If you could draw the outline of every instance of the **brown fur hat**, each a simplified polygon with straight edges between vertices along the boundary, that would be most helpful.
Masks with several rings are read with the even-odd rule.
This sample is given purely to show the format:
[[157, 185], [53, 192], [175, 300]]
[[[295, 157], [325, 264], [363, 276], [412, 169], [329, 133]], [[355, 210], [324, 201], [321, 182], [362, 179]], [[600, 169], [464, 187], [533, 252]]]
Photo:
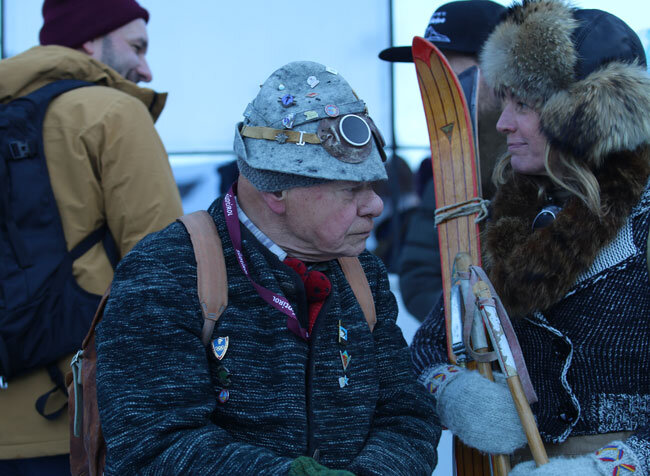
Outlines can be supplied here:
[[600, 168], [605, 156], [613, 152], [635, 149], [650, 140], [650, 78], [645, 70], [646, 58], [639, 38], [622, 20], [604, 11], [576, 9], [561, 0], [523, 0], [523, 4], [514, 4], [488, 39], [481, 54], [481, 68], [487, 82], [500, 94], [510, 93], [536, 109], [540, 114], [541, 129], [552, 146], [566, 153], [589, 160], [594, 168]]

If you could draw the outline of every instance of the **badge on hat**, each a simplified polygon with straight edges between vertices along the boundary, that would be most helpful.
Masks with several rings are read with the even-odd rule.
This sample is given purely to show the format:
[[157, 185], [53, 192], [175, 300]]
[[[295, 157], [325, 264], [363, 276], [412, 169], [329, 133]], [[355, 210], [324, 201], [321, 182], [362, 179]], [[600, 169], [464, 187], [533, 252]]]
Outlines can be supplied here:
[[293, 127], [295, 117], [293, 113], [289, 114], [282, 119], [282, 123], [285, 128], [290, 129]]
[[229, 336], [219, 337], [212, 341], [212, 349], [213, 353], [218, 360], [222, 360], [226, 353], [228, 348], [229, 342]]
[[340, 112], [338, 106], [331, 104], [325, 106], [325, 112], [328, 116], [333, 117], [338, 117]]
[[296, 103], [294, 96], [290, 94], [285, 94], [278, 99], [281, 103], [283, 107], [289, 107], [297, 104]]
[[320, 82], [316, 77], [317, 76], [309, 76], [307, 79], [307, 81], [308, 85], [312, 88], [316, 87]]
[[309, 110], [304, 112], [306, 122], [307, 121], [308, 121], [319, 118], [319, 116], [317, 112], [313, 110]]

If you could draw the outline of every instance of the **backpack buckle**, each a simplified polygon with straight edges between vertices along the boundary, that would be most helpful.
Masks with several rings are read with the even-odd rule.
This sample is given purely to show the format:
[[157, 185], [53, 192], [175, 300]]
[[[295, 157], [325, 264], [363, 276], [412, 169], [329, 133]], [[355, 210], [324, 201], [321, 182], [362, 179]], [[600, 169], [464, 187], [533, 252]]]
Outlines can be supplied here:
[[14, 160], [18, 160], [28, 158], [37, 154], [32, 149], [32, 147], [30, 147], [30, 143], [26, 141], [13, 141], [9, 143], [9, 147], [11, 155]]
[[0, 389], [2, 389], [3, 390], [8, 388], [8, 382], [6, 381], [4, 376], [0, 375]]

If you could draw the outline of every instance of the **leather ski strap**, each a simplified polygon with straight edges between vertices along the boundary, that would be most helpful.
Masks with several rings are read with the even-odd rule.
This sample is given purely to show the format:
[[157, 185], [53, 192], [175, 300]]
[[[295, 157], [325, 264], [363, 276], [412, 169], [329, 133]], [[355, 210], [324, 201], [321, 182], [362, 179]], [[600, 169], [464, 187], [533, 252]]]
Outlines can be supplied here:
[[372, 332], [376, 323], [376, 311], [372, 294], [364, 271], [357, 257], [342, 257], [337, 259], [342, 270], [352, 289], [355, 296], [361, 307], [371, 332]]
[[227, 276], [221, 240], [218, 234], [215, 223], [207, 211], [201, 210], [178, 218], [189, 232], [197, 263], [197, 289], [200, 303], [204, 318], [204, 325], [202, 331], [202, 341], [204, 345], [208, 345], [215, 325], [221, 315], [228, 305], [228, 295]]

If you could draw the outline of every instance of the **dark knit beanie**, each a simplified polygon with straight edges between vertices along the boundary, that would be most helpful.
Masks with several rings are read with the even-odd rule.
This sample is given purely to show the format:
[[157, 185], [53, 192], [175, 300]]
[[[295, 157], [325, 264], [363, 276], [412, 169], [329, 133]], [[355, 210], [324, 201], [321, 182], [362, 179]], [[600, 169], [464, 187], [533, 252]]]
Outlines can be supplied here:
[[134, 0], [45, 0], [42, 10], [44, 22], [39, 35], [41, 45], [57, 45], [77, 48], [86, 42], [102, 36], [136, 19], [141, 18], [148, 23], [149, 13]]

